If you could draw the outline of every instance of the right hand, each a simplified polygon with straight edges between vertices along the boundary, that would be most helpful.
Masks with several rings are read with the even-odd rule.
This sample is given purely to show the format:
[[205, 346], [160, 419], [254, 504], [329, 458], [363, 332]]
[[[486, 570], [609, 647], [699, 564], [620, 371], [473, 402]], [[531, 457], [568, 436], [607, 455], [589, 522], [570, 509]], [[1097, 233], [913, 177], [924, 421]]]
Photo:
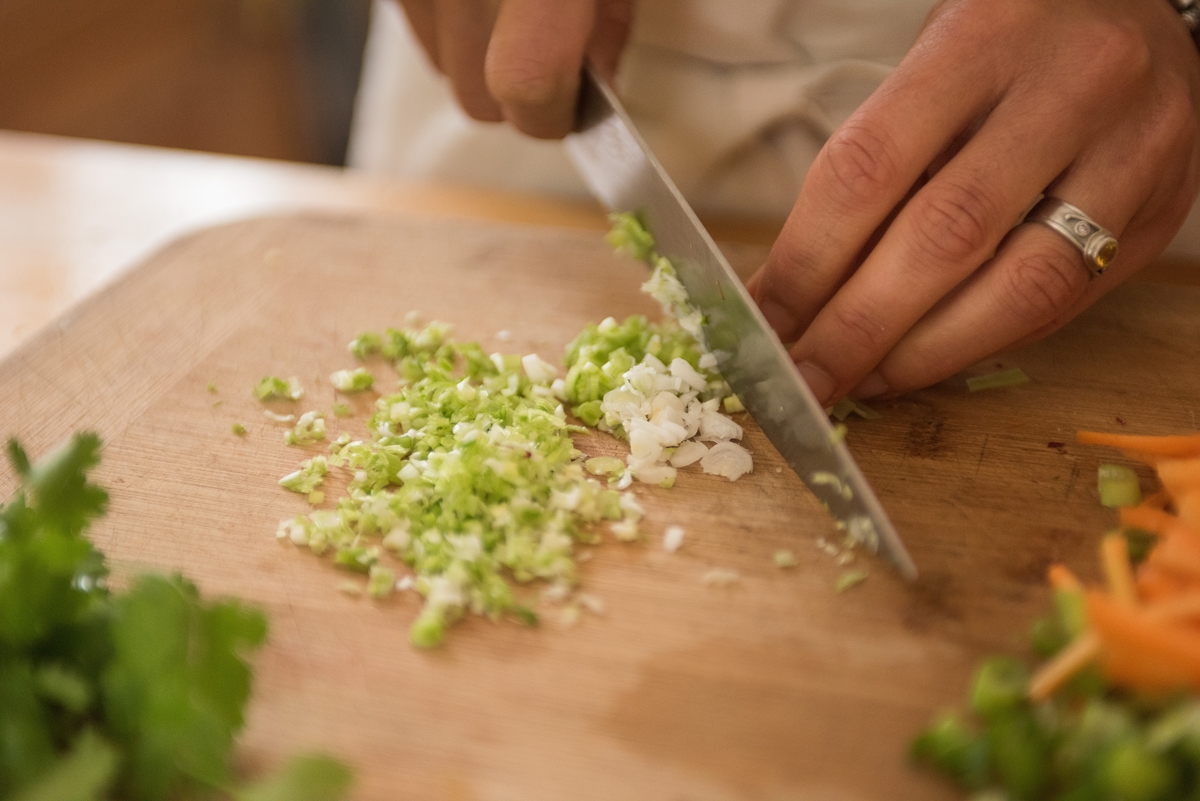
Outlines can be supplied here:
[[562, 138], [572, 130], [582, 67], [587, 57], [604, 78], [611, 80], [628, 36], [633, 14], [633, 0], [399, 0], [415, 33], [435, 67], [449, 79], [458, 102], [467, 114], [480, 121], [508, 121], [525, 134], [546, 139]]

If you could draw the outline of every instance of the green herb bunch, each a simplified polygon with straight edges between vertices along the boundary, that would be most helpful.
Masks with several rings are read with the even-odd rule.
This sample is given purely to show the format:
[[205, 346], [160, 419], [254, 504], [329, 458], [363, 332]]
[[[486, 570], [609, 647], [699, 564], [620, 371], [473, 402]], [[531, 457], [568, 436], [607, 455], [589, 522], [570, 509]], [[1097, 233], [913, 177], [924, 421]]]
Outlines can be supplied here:
[[242, 801], [321, 801], [340, 797], [350, 781], [346, 767], [321, 755], [294, 760], [279, 774], [250, 786], [237, 783], [230, 766], [234, 738], [244, 724], [244, 709], [251, 690], [251, 669], [243, 657], [263, 644], [268, 627], [262, 613], [233, 600], [203, 602], [195, 586], [181, 576], [141, 575], [122, 593], [107, 589], [105, 559], [84, 535], [89, 523], [104, 513], [109, 497], [85, 475], [99, 461], [100, 441], [95, 434], [79, 434], [55, 454], [34, 466], [18, 443], [10, 441], [7, 452], [22, 485], [0, 512], [0, 797], [17, 801], [63, 801], [233, 798]]

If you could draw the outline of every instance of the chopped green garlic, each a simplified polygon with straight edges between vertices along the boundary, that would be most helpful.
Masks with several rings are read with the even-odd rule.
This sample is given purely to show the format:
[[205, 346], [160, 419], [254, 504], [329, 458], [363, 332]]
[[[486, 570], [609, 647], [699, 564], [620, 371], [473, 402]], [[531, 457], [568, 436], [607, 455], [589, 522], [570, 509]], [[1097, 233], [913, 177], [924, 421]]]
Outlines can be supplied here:
[[1110, 464], [1101, 464], [1098, 469], [1098, 489], [1100, 502], [1104, 507], [1114, 508], [1135, 506], [1141, 503], [1142, 498], [1138, 476], [1134, 470], [1126, 466]]
[[348, 393], [364, 391], [372, 388], [374, 383], [374, 376], [364, 368], [338, 370], [330, 375], [330, 381], [334, 388], [340, 392]]
[[303, 462], [300, 469], [280, 479], [278, 483], [286, 489], [306, 495], [312, 493], [320, 486], [328, 472], [328, 459], [324, 456], [318, 455]]
[[358, 359], [363, 360], [373, 355], [380, 353], [382, 346], [382, 339], [379, 334], [372, 332], [367, 332], [360, 335], [348, 345], [348, 349]]
[[773, 556], [773, 561], [776, 567], [783, 568], [795, 567], [798, 563], [794, 554], [791, 550], [783, 549], [775, 552]]
[[293, 428], [285, 432], [285, 443], [289, 445], [301, 445], [310, 444], [325, 439], [326, 433], [324, 417], [320, 412], [310, 411], [301, 415]]
[[485, 353], [476, 343], [454, 343], [447, 325], [433, 322], [423, 330], [388, 330], [381, 338], [381, 352], [392, 360], [402, 379], [398, 392], [378, 398], [368, 423], [369, 439], [355, 440], [344, 434], [330, 444], [329, 466], [344, 470], [349, 478], [348, 494], [330, 510], [320, 510], [280, 524], [280, 537], [319, 553], [333, 550], [335, 564], [347, 569], [379, 573], [382, 559], [398, 559], [414, 568], [416, 591], [424, 597], [424, 607], [410, 630], [410, 640], [422, 648], [438, 644], [451, 624], [466, 613], [523, 618], [514, 585], [541, 579], [573, 586], [575, 578], [574, 544], [597, 541], [595, 524], [606, 521], [635, 527], [643, 512], [634, 500], [588, 477], [570, 435], [584, 430], [569, 423], [560, 401], [531, 378], [531, 360]]
[[853, 569], [845, 571], [838, 576], [835, 583], [835, 589], [838, 593], [842, 593], [866, 580], [867, 574], [864, 570], [858, 569]]
[[972, 392], [1021, 385], [1031, 381], [1030, 377], [1020, 368], [1013, 368], [967, 378], [968, 390]]
[[232, 424], [231, 429], [232, 433], [240, 437], [247, 435], [247, 430], [243, 424], [236, 422]]
[[625, 469], [625, 465], [624, 461], [616, 457], [606, 457], [602, 456], [588, 459], [585, 463], [585, 467], [588, 472], [594, 475], [602, 475], [606, 476], [620, 473]]
[[298, 379], [294, 377], [287, 380], [272, 376], [262, 378], [254, 391], [255, 396], [261, 401], [276, 399], [299, 400], [304, 396], [304, 390]]

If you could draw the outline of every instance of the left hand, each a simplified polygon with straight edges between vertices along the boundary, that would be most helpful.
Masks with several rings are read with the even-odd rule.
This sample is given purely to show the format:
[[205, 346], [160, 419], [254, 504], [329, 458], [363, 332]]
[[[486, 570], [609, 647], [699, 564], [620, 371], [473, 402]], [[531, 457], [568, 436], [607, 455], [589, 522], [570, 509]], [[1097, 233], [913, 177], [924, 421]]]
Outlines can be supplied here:
[[[847, 394], [862, 398], [894, 394], [930, 385], [994, 353], [1040, 338], [1055, 330], [1161, 253], [1182, 223], [1196, 195], [1200, 169], [1200, 55], [1168, 0], [945, 0], [933, 11], [913, 49], [875, 93], [832, 135], [813, 164], [789, 219], [766, 263], [747, 286], [780, 336], [818, 399], [826, 405]], [[1105, 274], [1091, 281], [1080, 252], [1044, 224], [1015, 225], [1043, 191], [1079, 207], [1120, 239], [1120, 254]]]

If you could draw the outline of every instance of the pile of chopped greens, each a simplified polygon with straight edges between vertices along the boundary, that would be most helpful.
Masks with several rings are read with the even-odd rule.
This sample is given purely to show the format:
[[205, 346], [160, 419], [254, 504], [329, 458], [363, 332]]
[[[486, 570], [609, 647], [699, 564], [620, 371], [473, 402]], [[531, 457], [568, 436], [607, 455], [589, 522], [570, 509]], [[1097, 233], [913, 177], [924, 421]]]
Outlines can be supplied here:
[[204, 602], [192, 584], [180, 576], [143, 575], [122, 593], [107, 589], [105, 560], [84, 535], [87, 525], [106, 510], [107, 493], [87, 481], [86, 472], [98, 462], [100, 443], [94, 434], [79, 434], [61, 450], [35, 466], [16, 442], [9, 442], [9, 456], [22, 484], [8, 504], [0, 508], [0, 797], [22, 801], [89, 801], [116, 797], [136, 800], [230, 798], [240, 801], [322, 801], [342, 796], [350, 776], [341, 764], [322, 756], [295, 759], [282, 773], [254, 785], [239, 784], [231, 773], [230, 755], [250, 691], [251, 671], [243, 657], [263, 643], [267, 624], [262, 614], [235, 601]]
[[[329, 445], [329, 455], [314, 456], [279, 482], [319, 506], [326, 496], [320, 488], [331, 468], [341, 468], [349, 478], [348, 492], [333, 507], [282, 521], [276, 535], [318, 553], [332, 552], [335, 565], [366, 575], [366, 593], [378, 598], [410, 586], [425, 598], [423, 608], [410, 630], [411, 643], [425, 648], [442, 642], [447, 626], [467, 612], [534, 623], [537, 618], [517, 586], [536, 580], [548, 582], [547, 596], [574, 607], [596, 608], [576, 592], [574, 544], [598, 542], [597, 523], [606, 522], [615, 538], [637, 540], [642, 509], [627, 489], [634, 479], [670, 487], [678, 468], [698, 461], [704, 470], [735, 479], [752, 468], [750, 452], [730, 440], [742, 437], [742, 427], [718, 411], [723, 399], [729, 411], [740, 410], [702, 343], [699, 313], [692, 309], [670, 263], [653, 252], [653, 240], [633, 215], [617, 215], [611, 241], [655, 266], [646, 286], [670, 314], [658, 324], [639, 315], [589, 326], [568, 346], [565, 379], [539, 355], [487, 354], [478, 344], [454, 342], [447, 323], [361, 334], [348, 347], [358, 360], [380, 358], [392, 364], [399, 377], [398, 390], [379, 398], [368, 424], [370, 440], [354, 440], [344, 433]], [[599, 457], [590, 460], [574, 446], [572, 435], [588, 430], [569, 420], [564, 403], [578, 420], [629, 440], [629, 458]], [[358, 391], [376, 386], [375, 376], [362, 367], [334, 372], [330, 380], [339, 392]], [[288, 444], [307, 444], [324, 437], [323, 418], [309, 411], [287, 437]], [[397, 580], [398, 560], [411, 568], [416, 577]], [[263, 379], [282, 394], [287, 382]], [[321, 421], [320, 431], [300, 423]]]

